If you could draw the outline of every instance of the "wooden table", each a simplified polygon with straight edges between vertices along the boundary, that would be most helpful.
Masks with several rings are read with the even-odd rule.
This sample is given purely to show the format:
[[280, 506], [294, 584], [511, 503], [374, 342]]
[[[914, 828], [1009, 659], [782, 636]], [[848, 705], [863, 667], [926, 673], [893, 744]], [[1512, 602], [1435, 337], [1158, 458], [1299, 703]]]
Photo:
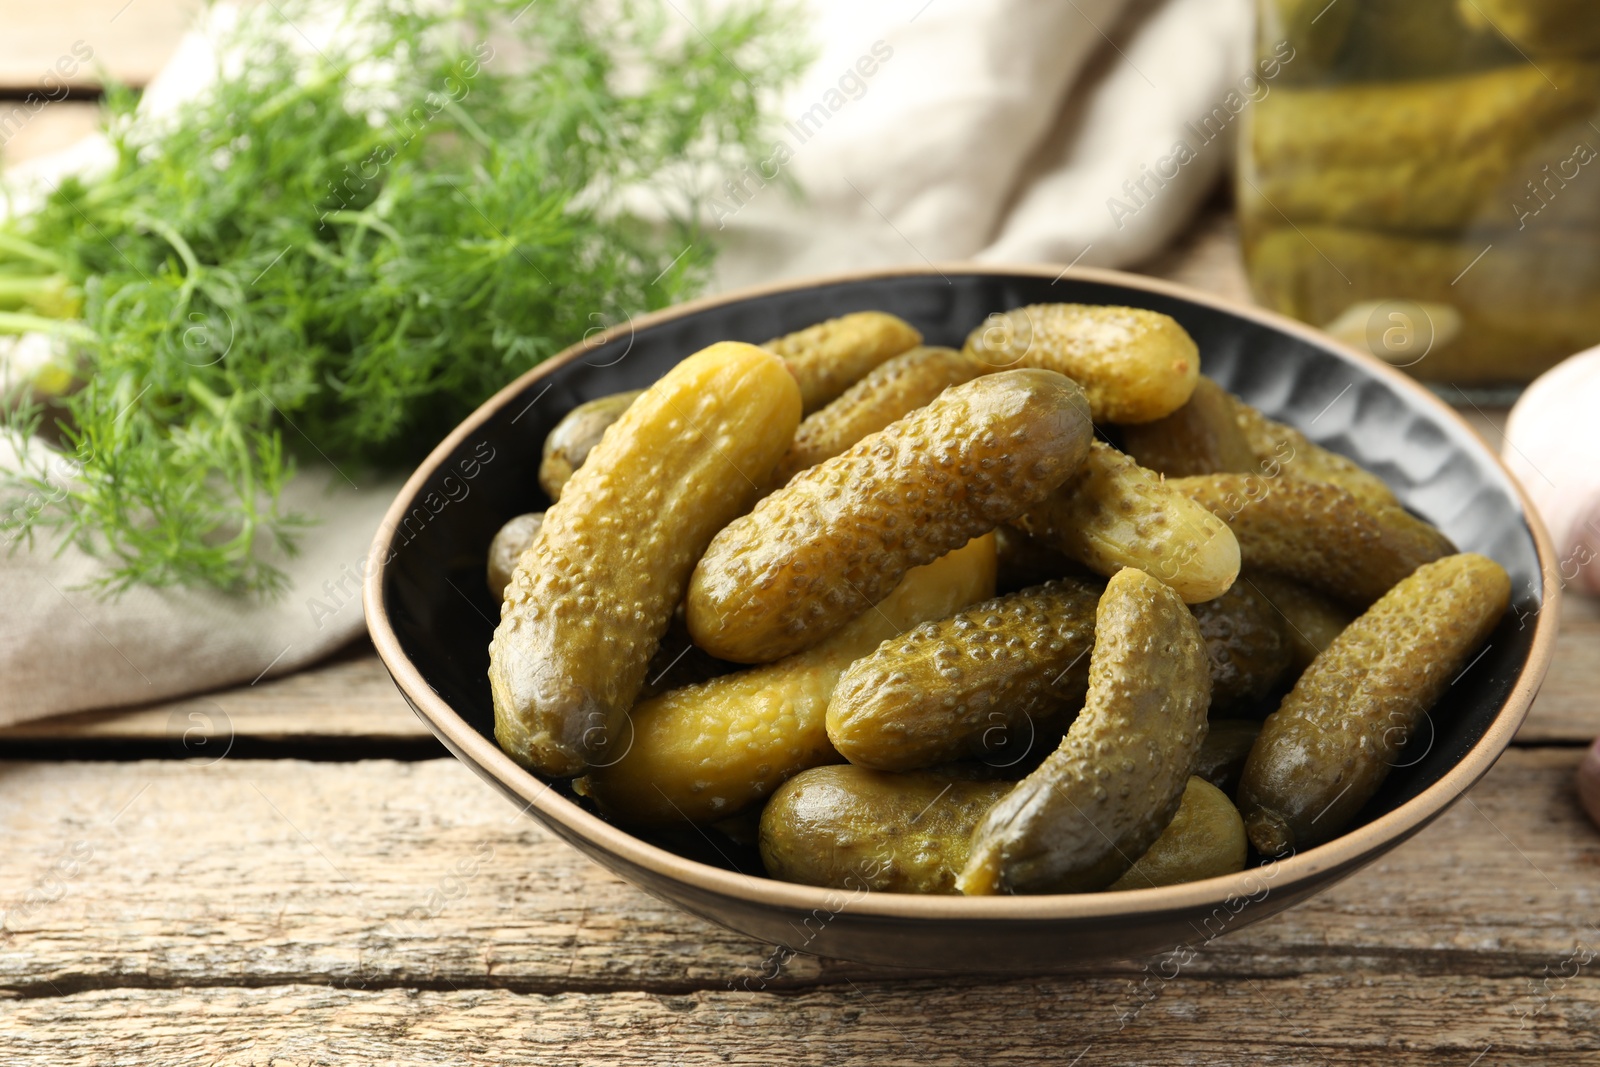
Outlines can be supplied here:
[[[1304, 906], [1204, 945], [1182, 969], [1160, 959], [1022, 980], [896, 973], [798, 956], [757, 994], [740, 985], [767, 967], [771, 949], [660, 904], [592, 864], [515, 811], [442, 749], [405, 707], [365, 644], [297, 676], [138, 710], [76, 714], [0, 732], [0, 910], [0, 1064], [716, 1064], [1201, 1064], [1570, 1065], [1600, 1063], [1600, 931], [1596, 931], [1600, 838], [1575, 804], [1571, 774], [1600, 723], [1600, 604], [1569, 597], [1552, 672], [1516, 743], [1477, 789], [1415, 840]], [[1236, 243], [1226, 212], [1212, 211], [1150, 270], [1205, 288], [1243, 295]], [[1498, 444], [1495, 420], [1474, 415], [1482, 433]]]

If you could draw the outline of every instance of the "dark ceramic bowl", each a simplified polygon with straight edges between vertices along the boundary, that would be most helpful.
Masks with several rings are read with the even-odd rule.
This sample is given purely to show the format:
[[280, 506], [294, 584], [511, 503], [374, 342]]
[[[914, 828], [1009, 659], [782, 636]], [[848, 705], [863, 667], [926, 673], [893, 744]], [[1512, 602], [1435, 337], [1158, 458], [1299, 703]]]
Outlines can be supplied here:
[[[868, 963], [989, 972], [1034, 972], [1153, 953], [1253, 923], [1318, 893], [1409, 838], [1451, 805], [1490, 768], [1522, 722], [1550, 661], [1557, 617], [1551, 543], [1520, 490], [1495, 456], [1444, 403], [1399, 372], [1288, 319], [1146, 278], [1109, 272], [949, 265], [784, 284], [700, 301], [644, 317], [548, 360], [494, 396], [439, 445], [405, 485], [376, 539], [364, 589], [367, 617], [376, 647], [407, 701], [461, 760], [566, 841], [634, 884], [713, 922], [794, 950]], [[1101, 894], [972, 898], [844, 893], [768, 880], [741, 854], [709, 848], [694, 834], [646, 839], [612, 825], [580, 804], [562, 784], [543, 781], [505, 756], [493, 742], [487, 649], [499, 609], [484, 587], [485, 548], [506, 518], [548, 505], [535, 480], [543, 437], [570, 408], [596, 396], [649, 385], [681, 359], [715, 340], [761, 341], [833, 316], [869, 308], [896, 313], [923, 331], [929, 343], [957, 346], [987, 314], [1039, 301], [1136, 305], [1173, 315], [1197, 340], [1205, 373], [1267, 412], [1382, 475], [1407, 505], [1442, 528], [1462, 549], [1486, 553], [1508, 568], [1514, 584], [1514, 610], [1494, 633], [1487, 649], [1436, 708], [1397, 769], [1348, 833], [1321, 847], [1235, 875], [1173, 887]]]

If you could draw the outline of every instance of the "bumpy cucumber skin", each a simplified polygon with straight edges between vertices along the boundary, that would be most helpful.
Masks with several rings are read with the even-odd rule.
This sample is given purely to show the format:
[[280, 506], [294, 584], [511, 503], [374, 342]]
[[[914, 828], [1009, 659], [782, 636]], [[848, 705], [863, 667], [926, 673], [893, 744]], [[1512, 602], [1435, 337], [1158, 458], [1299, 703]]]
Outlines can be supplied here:
[[1284, 475], [1273, 478], [1235, 474], [1217, 474], [1168, 480], [1167, 485], [1190, 498], [1225, 521], [1237, 539], [1244, 564], [1288, 577], [1357, 607], [1367, 607], [1421, 565], [1456, 551], [1443, 533], [1397, 506], [1367, 504], [1341, 486]]
[[1176, 815], [1157, 839], [1129, 870], [1108, 887], [1111, 891], [1133, 890], [1180, 884], [1236, 873], [1244, 869], [1248, 854], [1248, 843], [1242, 818], [1231, 800], [1222, 790], [1199, 776], [1189, 778]]
[[826, 730], [836, 750], [854, 765], [889, 771], [907, 771], [987, 755], [1007, 743], [1081, 709], [1088, 684], [1088, 664], [1100, 587], [1066, 579], [989, 600], [947, 618], [929, 622], [884, 643], [844, 673], [828, 707]]
[[1198, 758], [1195, 775], [1207, 781], [1231, 797], [1235, 794], [1249, 753], [1262, 728], [1262, 723], [1256, 720], [1219, 718], [1212, 716], [1209, 720], [1207, 735]]
[[1112, 577], [1098, 608], [1087, 703], [1058, 749], [989, 811], [974, 833], [971, 857], [957, 884], [966, 895], [1095, 891], [1110, 885], [1158, 838], [1176, 812], [1204, 740], [1210, 692], [1209, 663], [1196, 620], [1172, 589], [1131, 567]]
[[992, 374], [946, 390], [932, 403], [857, 443], [843, 454], [803, 472], [717, 535], [692, 575], [686, 607], [688, 626], [697, 644], [719, 658], [748, 663], [769, 662], [816, 644], [885, 595], [909, 569], [927, 562], [1006, 521], [1057, 488], [1082, 461], [1092, 430], [1081, 388], [1062, 376], [1049, 371], [1023, 370]]
[[804, 410], [808, 415], [834, 399], [880, 364], [921, 344], [921, 334], [906, 322], [888, 313], [870, 311], [845, 315], [766, 342], [761, 346], [783, 358], [800, 387]]
[[969, 335], [964, 349], [990, 368], [1035, 367], [1065, 374], [1084, 386], [1096, 423], [1143, 423], [1167, 416], [1188, 402], [1199, 374], [1200, 357], [1193, 339], [1169, 316], [1148, 310], [1114, 306], [1070, 304], [1030, 305], [991, 317]]
[[1178, 477], [1221, 472], [1247, 472], [1257, 469], [1257, 457], [1235, 418], [1235, 399], [1209, 378], [1203, 376], [1198, 379], [1189, 401], [1176, 411], [1158, 420], [1122, 427], [1122, 448], [1143, 467], [1168, 477]]
[[932, 402], [945, 388], [972, 380], [987, 370], [968, 356], [950, 348], [918, 346], [877, 366], [828, 405], [808, 416], [801, 424], [794, 441], [772, 478], [775, 488], [787, 483], [795, 474], [842, 453], [863, 438], [882, 429], [920, 407]]
[[1345, 629], [1303, 674], [1275, 713], [1268, 717], [1246, 763], [1238, 796], [1251, 842], [1266, 855], [1280, 855], [1323, 843], [1338, 835], [1379, 788], [1419, 722], [1478, 651], [1509, 606], [1510, 580], [1498, 562], [1467, 552], [1424, 565], [1394, 587]]
[[1143, 570], [1174, 588], [1187, 603], [1199, 603], [1217, 598], [1231, 587], [1240, 569], [1239, 547], [1227, 524], [1190, 500], [1124, 454], [1098, 440], [1092, 443], [1080, 469], [1057, 490], [1014, 522], [1026, 534], [1108, 578], [1124, 566]]
[[927, 620], [941, 618], [994, 594], [993, 535], [985, 535], [940, 559], [910, 572], [893, 592], [822, 643], [777, 662], [737, 672], [671, 692], [636, 705], [629, 718], [632, 731], [624, 737], [612, 764], [594, 769], [584, 786], [608, 816], [630, 825], [661, 826], [714, 822], [757, 804], [787, 778], [810, 767], [840, 761], [828, 740], [825, 721], [828, 702], [844, 670], [884, 641]]
[[1248, 711], [1270, 696], [1289, 669], [1291, 652], [1282, 616], [1250, 585], [1238, 581], [1229, 591], [1216, 599], [1191, 606], [1204, 637], [1211, 662], [1212, 695], [1211, 715], [1220, 715]]
[[1306, 480], [1326, 482], [1340, 486], [1371, 507], [1398, 506], [1398, 501], [1384, 481], [1346, 457], [1317, 445], [1293, 428], [1269, 418], [1255, 408], [1236, 397], [1228, 395], [1234, 409], [1236, 424], [1258, 461], [1256, 469], [1266, 473], [1281, 471]]
[[717, 343], [681, 362], [627, 409], [563, 490], [507, 586], [500, 621], [490, 648], [490, 677], [498, 743], [523, 765], [553, 776], [576, 775], [606, 750], [636, 697], [657, 644], [682, 596], [692, 567], [716, 531], [747, 509], [792, 438], [800, 416], [799, 390], [780, 360], [754, 345]]
[[552, 503], [559, 500], [565, 484], [582, 465], [609, 427], [614, 424], [643, 391], [636, 390], [601, 397], [581, 404], [566, 415], [549, 434], [544, 442], [538, 481]]
[[543, 522], [544, 512], [534, 512], [519, 515], [506, 522], [495, 535], [489, 548], [486, 565], [487, 584], [493, 596], [503, 600], [505, 588], [510, 582], [521, 554], [530, 546]]
[[987, 809], [1013, 787], [1011, 782], [974, 780], [933, 772], [889, 774], [844, 764], [805, 770], [776, 790], [761, 817], [759, 847], [768, 876], [786, 881], [847, 890], [931, 894], [954, 894], [956, 878], [967, 860], [972, 831]]

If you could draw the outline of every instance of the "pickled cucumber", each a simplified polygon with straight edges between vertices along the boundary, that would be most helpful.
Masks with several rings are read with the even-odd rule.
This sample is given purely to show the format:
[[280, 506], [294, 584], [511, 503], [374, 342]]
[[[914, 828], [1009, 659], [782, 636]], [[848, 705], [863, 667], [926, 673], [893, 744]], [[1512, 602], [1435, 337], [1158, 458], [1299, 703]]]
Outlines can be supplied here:
[[1141, 466], [1168, 477], [1176, 477], [1221, 472], [1248, 472], [1256, 469], [1257, 457], [1235, 418], [1235, 399], [1214, 382], [1202, 376], [1197, 381], [1191, 397], [1182, 407], [1161, 419], [1122, 428], [1122, 449]]
[[1230, 395], [1238, 429], [1258, 460], [1258, 466], [1248, 467], [1272, 478], [1283, 472], [1307, 480], [1328, 482], [1342, 487], [1364, 502], [1375, 505], [1395, 505], [1399, 503], [1385, 482], [1350, 459], [1319, 446], [1291, 427], [1267, 417], [1257, 409]]
[[871, 370], [867, 375], [826, 406], [806, 418], [773, 477], [774, 486], [784, 485], [796, 474], [844, 452], [855, 443], [934, 400], [947, 387], [972, 380], [986, 369], [968, 356], [949, 348], [919, 346], [892, 358]]
[[577, 774], [607, 749], [644, 680], [648, 664], [684, 592], [692, 567], [715, 533], [749, 506], [793, 437], [800, 415], [799, 389], [780, 360], [756, 346], [720, 342], [684, 360], [631, 405], [568, 483], [513, 572], [489, 654], [496, 738], [509, 755], [535, 770], [558, 777]]
[[1282, 575], [1360, 608], [1369, 605], [1419, 566], [1455, 551], [1443, 533], [1397, 506], [1369, 505], [1339, 486], [1291, 477], [1264, 478], [1252, 475], [1218, 474], [1168, 480], [1169, 488], [1186, 495], [1225, 521], [1236, 536], [1244, 564]]
[[932, 894], [954, 894], [956, 878], [967, 860], [972, 830], [987, 809], [1014, 786], [1011, 782], [975, 780], [934, 772], [890, 774], [848, 765], [820, 767], [802, 772], [779, 787], [762, 812], [759, 849], [769, 876], [786, 881], [841, 889]]
[[1175, 814], [1205, 737], [1210, 688], [1208, 659], [1197, 622], [1174, 591], [1143, 572], [1129, 567], [1112, 577], [1098, 607], [1086, 705], [1058, 749], [989, 811], [974, 833], [971, 856], [957, 883], [964, 894], [1094, 891], [1110, 885], [1158, 838]]
[[855, 444], [846, 452], [800, 474], [718, 534], [695, 569], [689, 587], [686, 618], [696, 643], [719, 658], [748, 663], [769, 662], [816, 644], [881, 598], [910, 568], [925, 563], [1008, 520], [1059, 486], [1081, 462], [1092, 430], [1082, 390], [1067, 378], [1049, 371], [1019, 370], [993, 374], [947, 389], [934, 402]]
[[761, 346], [783, 358], [800, 387], [804, 411], [809, 414], [831, 401], [883, 362], [920, 344], [922, 340], [920, 333], [901, 319], [883, 312], [860, 312], [842, 316], [766, 342]]
[[487, 583], [492, 595], [497, 599], [503, 599], [504, 592], [514, 573], [517, 562], [521, 555], [532, 542], [542, 524], [544, 517], [543, 511], [518, 515], [504, 524], [492, 539], [487, 558]]
[[1014, 523], [1028, 535], [1107, 577], [1126, 566], [1143, 570], [1174, 588], [1185, 601], [1195, 604], [1216, 598], [1231, 588], [1240, 568], [1240, 548], [1226, 523], [1193, 502], [1123, 454], [1098, 440], [1093, 442], [1080, 470], [1043, 502], [1019, 516]]
[[912, 770], [990, 754], [1012, 740], [1050, 728], [1036, 725], [1074, 716], [1084, 703], [1100, 587], [1066, 579], [992, 599], [889, 640], [845, 671], [827, 709], [827, 734], [835, 749], [854, 765], [890, 771]]
[[1270, 696], [1289, 669], [1291, 652], [1283, 618], [1264, 597], [1247, 583], [1238, 582], [1223, 596], [1191, 607], [1204, 638], [1211, 666], [1212, 691], [1210, 709], [1214, 715], [1248, 712]]
[[1461, 16], [1467, 23], [1489, 34], [1503, 34], [1522, 48], [1537, 56], [1576, 56], [1600, 54], [1600, 23], [1593, 6], [1588, 0], [1456, 0]]
[[1248, 854], [1248, 844], [1243, 821], [1233, 803], [1223, 791], [1201, 777], [1191, 777], [1184, 790], [1178, 811], [1154, 843], [1109, 889], [1113, 891], [1132, 890], [1179, 884], [1235, 873], [1243, 870]]
[[1355, 613], [1343, 605], [1296, 582], [1269, 573], [1246, 570], [1241, 577], [1241, 583], [1247, 583], [1265, 598], [1284, 620], [1290, 648], [1290, 669], [1297, 675], [1309, 665], [1355, 617]]
[[942, 618], [992, 594], [994, 575], [993, 537], [986, 535], [928, 565], [911, 570], [891, 594], [817, 646], [777, 662], [729, 674], [709, 682], [676, 690], [635, 706], [630, 717], [632, 732], [616, 762], [594, 770], [583, 786], [605, 812], [621, 822], [650, 826], [715, 822], [759, 802], [784, 780], [807, 768], [840, 760], [827, 738], [824, 716], [835, 685], [850, 664], [900, 633], [930, 619]]
[[1231, 797], [1236, 791], [1247, 758], [1262, 725], [1260, 721], [1211, 717], [1209, 721], [1207, 735], [1201, 748], [1195, 771], [1196, 776], [1205, 780]]
[[[1405, 82], [1346, 85], [1324, 89], [1279, 89], [1256, 105], [1249, 128], [1256, 171], [1253, 183], [1241, 185], [1241, 211], [1276, 225], [1280, 219], [1374, 229], [1440, 232], [1489, 222], [1507, 227], [1517, 222], [1511, 208], [1529, 179], [1542, 179], [1541, 166], [1566, 156], [1542, 157], [1550, 151], [1571, 153], [1573, 144], [1594, 135], [1587, 124], [1600, 104], [1600, 65], [1556, 60], [1538, 65], [1516, 64], [1478, 73]], [[1593, 197], [1569, 196], [1575, 205]], [[1327, 250], [1334, 263], [1346, 262]]]
[[1069, 304], [1040, 304], [992, 315], [967, 337], [965, 350], [991, 369], [1034, 367], [1061, 372], [1084, 386], [1095, 422], [1146, 423], [1170, 414], [1188, 401], [1199, 375], [1199, 353], [1194, 341], [1173, 318], [1156, 312], [1128, 307]]
[[559, 501], [563, 487], [577, 469], [581, 467], [606, 431], [644, 391], [636, 390], [601, 397], [579, 405], [566, 415], [548, 435], [544, 443], [538, 481], [552, 503]]
[[[1247, 238], [1247, 253], [1257, 297], [1268, 306], [1314, 324], [1329, 325], [1357, 304], [1374, 301], [1448, 305], [1461, 315], [1459, 334], [1447, 342], [1440, 334], [1444, 326], [1413, 312], [1409, 338], [1398, 359], [1416, 377], [1461, 382], [1492, 382], [1531, 378], [1573, 353], [1600, 342], [1600, 242], [1592, 228], [1544, 224], [1556, 220], [1543, 214], [1523, 232], [1505, 231], [1492, 250], [1457, 237], [1422, 234], [1392, 234], [1369, 229], [1310, 224], [1283, 226], [1277, 215], [1269, 215], [1270, 228]], [[1585, 200], [1569, 194], [1553, 202], [1550, 212]], [[1509, 228], [1514, 226], [1513, 199], [1503, 202]]]
[[1464, 669], [1506, 611], [1510, 594], [1510, 579], [1498, 562], [1467, 552], [1423, 565], [1393, 588], [1346, 628], [1303, 674], [1275, 713], [1268, 717], [1246, 763], [1239, 790], [1240, 805], [1252, 844], [1269, 856], [1318, 845], [1339, 834], [1380, 787], [1417, 724]]

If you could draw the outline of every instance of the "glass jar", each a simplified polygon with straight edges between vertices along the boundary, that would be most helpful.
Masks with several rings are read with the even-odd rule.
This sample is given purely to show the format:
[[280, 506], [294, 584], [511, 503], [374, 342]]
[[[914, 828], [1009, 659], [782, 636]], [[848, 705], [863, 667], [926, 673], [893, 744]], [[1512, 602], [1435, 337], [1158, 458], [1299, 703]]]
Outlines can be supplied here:
[[1258, 0], [1257, 52], [1282, 66], [1268, 93], [1247, 112], [1240, 142], [1237, 200], [1246, 260], [1253, 290], [1262, 303], [1327, 330], [1424, 379], [1479, 385], [1525, 382], [1566, 356], [1600, 342], [1600, 5], [1582, 0]]

